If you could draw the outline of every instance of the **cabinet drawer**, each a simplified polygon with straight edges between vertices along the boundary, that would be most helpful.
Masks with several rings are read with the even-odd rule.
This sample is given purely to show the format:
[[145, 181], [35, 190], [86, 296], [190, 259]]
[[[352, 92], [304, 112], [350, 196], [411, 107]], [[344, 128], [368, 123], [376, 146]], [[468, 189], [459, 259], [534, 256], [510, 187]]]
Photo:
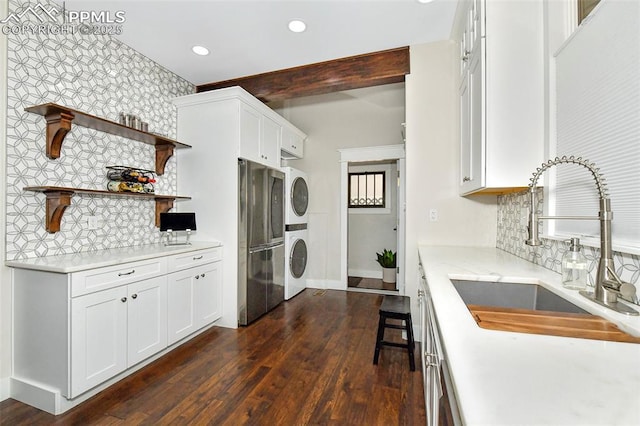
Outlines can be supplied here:
[[107, 289], [153, 277], [166, 274], [167, 272], [167, 263], [165, 258], [152, 259], [83, 271], [71, 274], [71, 296], [74, 297]]
[[203, 264], [211, 263], [212, 262], [222, 260], [222, 247], [218, 247], [216, 248], [191, 252], [173, 256], [168, 259], [168, 271], [169, 273], [182, 270]]

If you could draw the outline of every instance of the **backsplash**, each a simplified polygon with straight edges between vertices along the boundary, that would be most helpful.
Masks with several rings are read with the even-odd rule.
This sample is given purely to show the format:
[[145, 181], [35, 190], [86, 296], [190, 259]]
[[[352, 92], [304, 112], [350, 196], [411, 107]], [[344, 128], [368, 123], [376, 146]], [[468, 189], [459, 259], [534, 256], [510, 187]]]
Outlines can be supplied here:
[[[176, 110], [170, 102], [173, 98], [195, 92], [193, 85], [110, 36], [77, 34], [43, 34], [21, 33], [8, 35], [7, 182], [7, 259], [12, 260], [158, 243], [161, 235], [155, 225], [155, 204], [153, 200], [86, 195], [75, 195], [63, 216], [59, 233], [50, 234], [44, 229], [45, 199], [44, 194], [22, 191], [25, 186], [61, 186], [105, 190], [107, 184], [105, 165], [123, 165], [149, 169], [155, 169], [155, 148], [149, 145], [74, 125], [63, 142], [60, 159], [50, 160], [45, 155], [45, 117], [25, 112], [24, 107], [53, 102], [117, 122], [119, 112], [136, 114], [149, 124], [149, 131], [161, 133], [175, 139], [176, 131]], [[177, 166], [175, 156], [167, 162], [164, 175], [157, 177], [156, 194], [176, 195]], [[8, 11], [18, 14], [33, 3], [11, 0]], [[98, 216], [100, 229], [88, 230], [85, 218], [88, 214]], [[40, 1], [48, 7], [59, 5]]]
[[[498, 196], [497, 248], [501, 249], [522, 258], [556, 272], [561, 273], [561, 260], [563, 255], [568, 249], [568, 243], [550, 239], [542, 238], [543, 245], [538, 247], [527, 246], [524, 242], [527, 237], [526, 224], [522, 224], [522, 209], [527, 209], [529, 205], [529, 199], [526, 191], [520, 193]], [[634, 284], [640, 282], [640, 256], [614, 251], [614, 261], [616, 268], [616, 272], [623, 280]], [[594, 283], [600, 254], [600, 248], [584, 247], [583, 251], [588, 261], [589, 279], [590, 283]], [[543, 206], [543, 190], [539, 189], [537, 198], [538, 204], [537, 211], [542, 214]], [[541, 221], [540, 231], [542, 235], [544, 221]]]

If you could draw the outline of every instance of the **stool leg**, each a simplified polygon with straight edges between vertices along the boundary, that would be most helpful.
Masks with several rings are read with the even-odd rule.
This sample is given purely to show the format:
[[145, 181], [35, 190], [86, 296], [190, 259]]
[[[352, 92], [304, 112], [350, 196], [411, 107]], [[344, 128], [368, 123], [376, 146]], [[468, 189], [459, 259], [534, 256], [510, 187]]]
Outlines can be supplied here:
[[378, 364], [379, 354], [382, 345], [381, 343], [384, 338], [384, 331], [386, 324], [386, 317], [380, 314], [378, 328], [376, 345], [374, 355], [373, 364], [376, 365]]
[[409, 314], [408, 318], [405, 320], [407, 332], [409, 358], [410, 366], [410, 371], [415, 371], [415, 361], [414, 357], [415, 347], [414, 335], [413, 335], [411, 315]]

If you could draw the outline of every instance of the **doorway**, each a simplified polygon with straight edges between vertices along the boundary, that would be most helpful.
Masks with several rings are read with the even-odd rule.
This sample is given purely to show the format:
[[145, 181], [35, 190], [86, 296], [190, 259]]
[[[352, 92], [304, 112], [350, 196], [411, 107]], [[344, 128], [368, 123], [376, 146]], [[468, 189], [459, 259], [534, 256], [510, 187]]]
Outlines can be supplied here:
[[397, 199], [398, 185], [397, 160], [384, 160], [382, 161], [348, 162], [348, 240], [347, 246], [348, 282], [349, 288], [397, 291], [397, 273], [387, 273], [383, 280], [382, 266], [377, 260], [379, 254], [384, 265], [396, 267], [395, 263], [389, 264], [390, 259], [396, 260], [397, 252]]
[[[391, 145], [385, 146], [360, 148], [340, 150], [341, 163], [341, 280], [345, 290], [395, 294], [404, 294], [404, 269], [405, 189], [405, 158], [404, 145]], [[385, 193], [384, 206], [358, 208], [350, 207], [350, 185], [358, 183], [350, 176], [362, 174], [371, 182], [371, 176], [380, 172], [384, 172]], [[382, 269], [376, 260], [376, 254], [386, 249], [395, 253], [396, 263], [396, 284], [382, 281]], [[363, 203], [376, 204], [370, 197], [362, 196]]]

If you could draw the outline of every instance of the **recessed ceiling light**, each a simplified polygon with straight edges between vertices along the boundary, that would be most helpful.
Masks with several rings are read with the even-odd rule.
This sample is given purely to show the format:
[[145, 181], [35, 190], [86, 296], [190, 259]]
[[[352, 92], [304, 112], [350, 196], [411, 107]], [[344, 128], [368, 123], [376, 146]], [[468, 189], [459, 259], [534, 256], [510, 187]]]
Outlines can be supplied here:
[[424, 4], [432, 2], [434, 0], [416, 0], [420, 3]]
[[198, 45], [196, 45], [192, 47], [192, 51], [196, 54], [201, 56], [205, 56], [209, 54], [209, 50], [206, 47]]
[[306, 27], [306, 25], [303, 21], [297, 20], [291, 20], [288, 25], [289, 29], [293, 32], [299, 33], [305, 31]]

